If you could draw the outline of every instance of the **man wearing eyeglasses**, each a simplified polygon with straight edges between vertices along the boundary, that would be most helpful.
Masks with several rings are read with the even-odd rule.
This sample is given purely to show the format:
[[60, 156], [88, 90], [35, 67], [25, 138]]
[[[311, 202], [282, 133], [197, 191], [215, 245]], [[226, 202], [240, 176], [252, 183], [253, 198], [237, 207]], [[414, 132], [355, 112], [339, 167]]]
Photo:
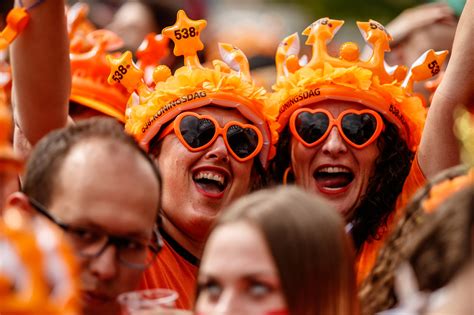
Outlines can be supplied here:
[[161, 241], [156, 225], [160, 203], [160, 179], [154, 164], [143, 151], [138, 148], [133, 139], [123, 132], [123, 127], [115, 121], [104, 118], [94, 118], [48, 135], [38, 143], [29, 160], [21, 191], [8, 197], [7, 206], [14, 207], [36, 212], [44, 216], [64, 230], [77, 254], [80, 269], [82, 302], [84, 306], [84, 314], [118, 314], [119, 308], [115, 299], [120, 293], [136, 289], [142, 272], [155, 257], [160, 248]]

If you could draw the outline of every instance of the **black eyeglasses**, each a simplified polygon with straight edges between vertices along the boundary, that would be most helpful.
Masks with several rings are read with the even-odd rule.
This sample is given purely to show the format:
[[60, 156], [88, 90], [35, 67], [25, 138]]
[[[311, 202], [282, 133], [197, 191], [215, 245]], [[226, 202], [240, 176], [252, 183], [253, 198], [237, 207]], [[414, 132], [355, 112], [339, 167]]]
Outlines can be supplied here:
[[63, 223], [51, 215], [47, 209], [40, 203], [33, 198], [29, 198], [29, 202], [37, 211], [66, 232], [70, 239], [72, 244], [79, 255], [88, 258], [95, 258], [100, 256], [106, 249], [110, 245], [114, 245], [117, 251], [119, 261], [124, 265], [130, 268], [144, 270], [153, 262], [163, 245], [163, 241], [156, 225], [153, 230], [153, 235], [151, 240], [143, 240], [114, 236], [108, 234], [104, 232], [86, 228], [78, 227]]

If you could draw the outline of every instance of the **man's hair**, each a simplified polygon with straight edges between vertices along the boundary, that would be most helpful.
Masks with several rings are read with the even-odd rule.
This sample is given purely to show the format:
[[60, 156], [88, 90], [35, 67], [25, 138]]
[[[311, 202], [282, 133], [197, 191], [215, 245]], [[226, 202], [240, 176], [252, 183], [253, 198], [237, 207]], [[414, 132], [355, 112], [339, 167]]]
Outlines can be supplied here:
[[316, 315], [320, 314], [331, 315], [355, 315], [359, 313], [354, 267], [354, 253], [350, 238], [345, 232], [343, 220], [337, 212], [326, 204], [323, 200], [294, 186], [258, 191], [239, 199], [224, 211], [218, 222], [216, 227], [224, 226], [236, 222], [247, 222], [258, 229], [267, 245], [277, 268], [283, 293], [287, 302], [289, 313], [301, 315], [309, 314]]
[[48, 207], [54, 192], [56, 179], [59, 172], [64, 161], [75, 146], [88, 140], [93, 139], [99, 139], [111, 142], [125, 146], [143, 157], [150, 165], [158, 181], [159, 186], [161, 190], [161, 179], [156, 165], [150, 158], [137, 144], [133, 138], [124, 131], [123, 126], [114, 119], [102, 117], [97, 117], [81, 121], [74, 125], [63, 129], [51, 132], [38, 143], [32, 153], [27, 164], [25, 176], [22, 185], [22, 191], [28, 196]]

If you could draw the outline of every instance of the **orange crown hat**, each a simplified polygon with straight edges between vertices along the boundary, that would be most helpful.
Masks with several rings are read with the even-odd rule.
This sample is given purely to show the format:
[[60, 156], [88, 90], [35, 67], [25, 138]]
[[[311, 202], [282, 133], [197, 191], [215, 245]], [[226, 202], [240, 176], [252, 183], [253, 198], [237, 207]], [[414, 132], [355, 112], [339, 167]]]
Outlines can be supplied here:
[[304, 30], [303, 34], [308, 36], [306, 44], [312, 46], [312, 58], [305, 64], [298, 58], [299, 48], [299, 39], [296, 33], [289, 36], [280, 43], [276, 53], [277, 82], [273, 87], [274, 91], [268, 100], [268, 107], [274, 118], [280, 125], [279, 132], [286, 126], [292, 113], [301, 107], [328, 99], [333, 99], [360, 103], [379, 112], [389, 121], [397, 126], [400, 134], [412, 151], [416, 150], [424, 124], [427, 111], [421, 98], [413, 94], [413, 82], [429, 79], [438, 73], [447, 55], [447, 51], [437, 52], [430, 50], [424, 53], [412, 66], [409, 70], [404, 66], [389, 67], [384, 60], [384, 54], [390, 50], [391, 37], [382, 25], [375, 21], [356, 22], [367, 44], [373, 48], [372, 56], [366, 61], [359, 60], [359, 48], [355, 43], [349, 42], [341, 45], [338, 58], [330, 56], [327, 51], [327, 43], [332, 39], [345, 21], [322, 18], [313, 23]]
[[130, 99], [126, 113], [127, 119], [125, 128], [130, 133], [135, 136], [141, 145], [147, 149], [150, 142], [159, 132], [164, 124], [172, 120], [181, 112], [211, 105], [238, 110], [244, 117], [250, 121], [262, 132], [264, 143], [260, 155], [260, 160], [265, 167], [269, 160], [275, 153], [275, 146], [278, 135], [271, 118], [266, 113], [265, 101], [267, 97], [267, 93], [263, 87], [258, 87], [252, 80], [250, 74], [248, 60], [241, 50], [229, 44], [219, 43], [220, 52], [224, 61], [218, 60], [213, 61], [213, 68], [205, 68], [200, 62], [196, 53], [204, 48], [199, 36], [208, 23], [204, 20], [190, 20], [184, 11], [180, 10], [177, 15], [177, 20], [174, 25], [163, 29], [162, 34], [175, 42], [174, 55], [179, 56], [184, 56], [184, 66], [176, 70], [173, 76], [168, 67], [161, 65], [154, 70], [153, 77], [155, 86], [152, 90], [143, 80], [143, 72], [132, 62], [132, 53], [126, 52], [119, 58], [107, 57], [111, 67], [110, 83], [119, 83], [126, 87], [130, 93], [135, 92]]
[[154, 33], [150, 33], [146, 35], [144, 40], [138, 48], [135, 54], [138, 60], [137, 66], [144, 71], [144, 79], [147, 84], [151, 86], [154, 86], [153, 75], [154, 69], [159, 65], [161, 60], [169, 55], [169, 47], [168, 49], [169, 38], [159, 34]]
[[107, 30], [95, 30], [87, 19], [88, 5], [81, 3], [77, 3], [68, 10], [68, 27], [70, 42], [70, 53], [72, 80], [71, 100], [124, 122], [125, 122], [125, 112], [127, 101], [129, 96], [126, 90], [121, 86], [110, 86], [107, 82], [107, 77], [109, 73], [109, 68], [106, 61], [106, 54], [111, 51], [119, 48], [123, 45], [123, 41], [115, 34]]
[[69, 247], [62, 233], [57, 228], [41, 217], [32, 217], [14, 208], [5, 209], [0, 221], [0, 314], [21, 314], [25, 315], [42, 314], [54, 315], [58, 314], [71, 315], [79, 315], [78, 272], [73, 252]]

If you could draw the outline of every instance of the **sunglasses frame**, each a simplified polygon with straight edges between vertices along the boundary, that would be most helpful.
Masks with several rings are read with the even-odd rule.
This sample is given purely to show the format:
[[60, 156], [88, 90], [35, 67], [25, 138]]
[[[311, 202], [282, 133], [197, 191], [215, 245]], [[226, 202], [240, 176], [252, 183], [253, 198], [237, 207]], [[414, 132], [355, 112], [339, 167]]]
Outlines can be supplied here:
[[[383, 120], [380, 114], [374, 110], [368, 109], [359, 110], [351, 109], [346, 110], [340, 113], [336, 119], [329, 110], [321, 109], [317, 109], [301, 108], [292, 113], [289, 124], [292, 135], [300, 142], [307, 147], [311, 148], [323, 142], [327, 138], [334, 126], [336, 126], [341, 136], [345, 141], [347, 143], [357, 149], [361, 149], [366, 147], [376, 140], [384, 129], [385, 127]], [[364, 143], [360, 145], [353, 142], [344, 134], [342, 127], [342, 119], [348, 114], [357, 114], [355, 115], [370, 114], [376, 119], [376, 128], [373, 135]], [[321, 138], [312, 143], [307, 142], [297, 133], [295, 122], [298, 115], [303, 112], [314, 114], [317, 113], [324, 113], [329, 119], [329, 124], [327, 129]]]
[[[194, 112], [189, 111], [178, 114], [172, 123], [171, 123], [164, 129], [159, 138], [161, 140], [174, 130], [175, 134], [182, 144], [191, 152], [198, 152], [206, 149], [212, 145], [220, 134], [224, 141], [227, 149], [231, 154], [234, 159], [240, 162], [244, 162], [252, 159], [259, 154], [263, 146], [263, 136], [260, 130], [255, 126], [250, 124], [246, 124], [236, 121], [228, 121], [222, 128], [214, 117], [207, 115], [201, 115]], [[202, 146], [197, 148], [191, 147], [185, 140], [181, 133], [180, 124], [183, 118], [188, 116], [193, 116], [199, 119], [208, 119], [215, 125], [215, 133], [209, 142]], [[243, 158], [239, 157], [234, 151], [227, 140], [227, 132], [230, 127], [236, 125], [244, 129], [251, 129], [256, 132], [258, 140], [257, 147], [250, 155]]]

